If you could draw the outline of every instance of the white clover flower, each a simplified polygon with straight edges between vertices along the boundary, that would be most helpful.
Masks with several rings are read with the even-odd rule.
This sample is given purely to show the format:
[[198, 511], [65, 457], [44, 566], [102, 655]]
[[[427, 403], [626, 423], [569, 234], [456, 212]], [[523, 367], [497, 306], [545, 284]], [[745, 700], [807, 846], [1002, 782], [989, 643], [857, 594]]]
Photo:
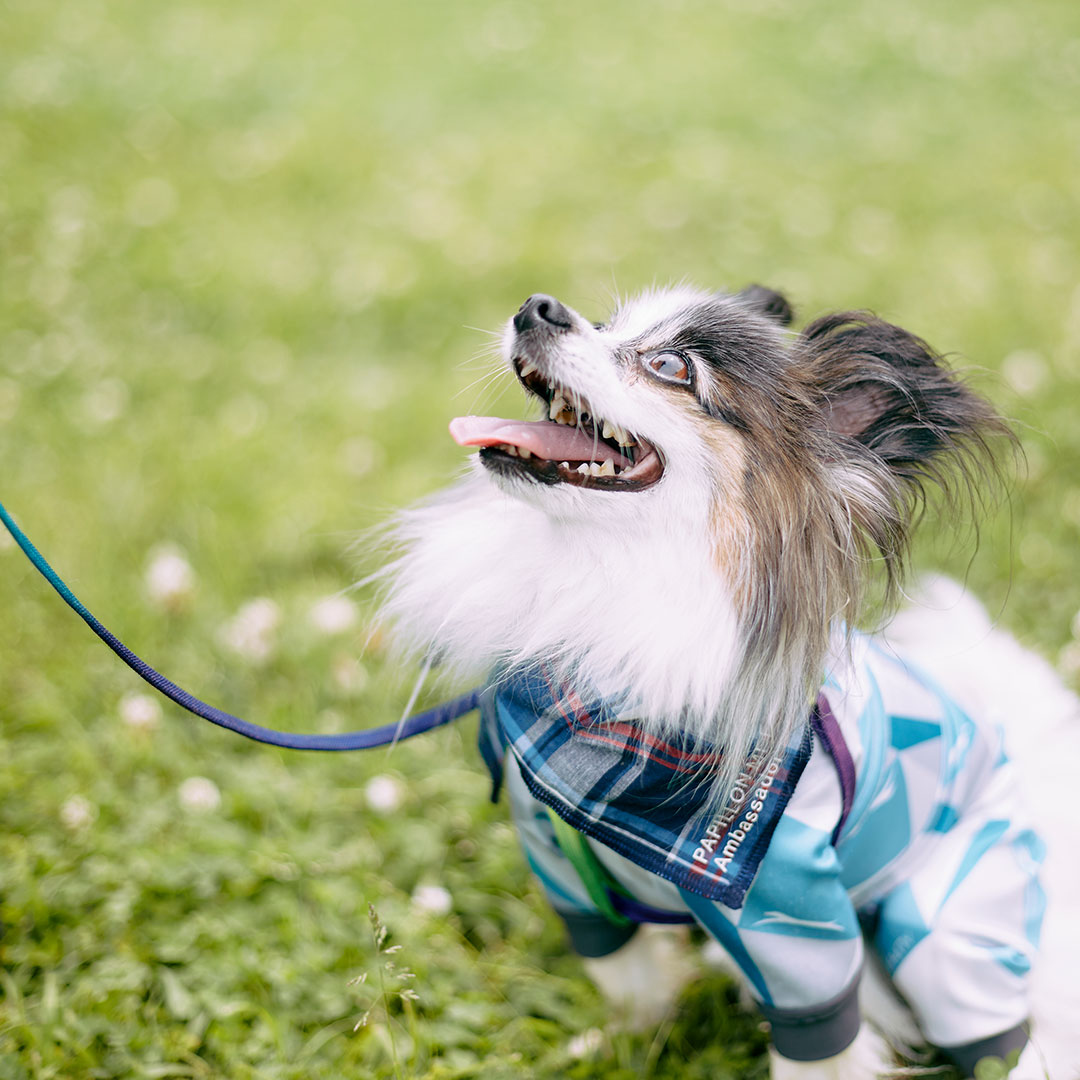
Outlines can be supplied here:
[[1009, 353], [1002, 362], [1002, 373], [1015, 391], [1024, 396], [1032, 395], [1042, 387], [1048, 375], [1047, 363], [1041, 354], [1033, 350], [1022, 349]]
[[360, 477], [365, 476], [375, 469], [383, 462], [385, 455], [380, 445], [369, 439], [361, 436], [357, 436], [347, 440], [342, 446], [341, 451], [345, 467], [352, 475]]
[[223, 406], [219, 415], [221, 425], [238, 439], [248, 438], [261, 426], [265, 418], [265, 407], [259, 398], [251, 394], [241, 394], [234, 397]]
[[67, 828], [73, 831], [79, 830], [90, 824], [97, 816], [97, 807], [82, 795], [72, 795], [62, 804], [59, 813], [62, 824]]
[[602, 1048], [604, 1039], [603, 1032], [598, 1028], [590, 1028], [580, 1033], [571, 1039], [567, 1046], [567, 1051], [570, 1057], [576, 1060], [580, 1060], [594, 1055]]
[[145, 577], [145, 585], [148, 596], [155, 603], [167, 608], [174, 609], [181, 607], [190, 599], [195, 587], [196, 579], [194, 571], [181, 550], [173, 545], [162, 545], [152, 550]]
[[162, 716], [162, 711], [157, 699], [147, 694], [131, 693], [123, 696], [119, 704], [119, 714], [122, 721], [131, 728], [142, 731], [150, 731], [155, 729], [159, 726]]
[[341, 692], [350, 696], [355, 696], [363, 693], [369, 683], [369, 674], [363, 663], [354, 657], [344, 654], [335, 657], [332, 663], [331, 676], [334, 684]]
[[316, 630], [328, 636], [342, 633], [353, 627], [358, 622], [358, 613], [355, 603], [345, 596], [336, 595], [324, 598], [313, 605], [309, 612], [309, 621]]
[[452, 908], [452, 897], [449, 891], [442, 886], [427, 884], [421, 884], [415, 889], [412, 895], [412, 902], [415, 908], [426, 914], [440, 916], [448, 914]]
[[178, 199], [174, 188], [168, 181], [158, 177], [150, 177], [139, 182], [130, 190], [127, 202], [127, 218], [133, 224], [142, 228], [149, 228], [162, 223], [172, 216], [177, 209]]
[[221, 804], [221, 794], [216, 784], [210, 779], [198, 776], [188, 778], [181, 783], [178, 790], [179, 800], [184, 809], [195, 812], [205, 812], [216, 810]]
[[257, 598], [244, 605], [221, 629], [221, 639], [228, 648], [240, 656], [254, 663], [263, 663], [271, 656], [275, 644], [274, 637], [281, 620], [281, 613], [277, 604], [269, 598]]
[[82, 415], [87, 424], [95, 428], [106, 426], [122, 416], [127, 409], [130, 393], [127, 385], [121, 378], [109, 377], [101, 380], [87, 390], [82, 398]]
[[405, 792], [405, 786], [398, 778], [388, 775], [382, 774], [372, 778], [365, 786], [364, 793], [367, 804], [373, 810], [381, 814], [390, 814], [399, 809], [404, 800]]

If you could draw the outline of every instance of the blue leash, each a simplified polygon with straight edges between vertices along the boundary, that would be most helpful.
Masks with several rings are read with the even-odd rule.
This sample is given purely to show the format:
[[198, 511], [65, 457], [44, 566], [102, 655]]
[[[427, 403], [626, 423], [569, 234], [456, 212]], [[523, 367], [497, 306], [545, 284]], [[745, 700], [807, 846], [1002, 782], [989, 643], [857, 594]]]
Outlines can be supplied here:
[[[367, 730], [328, 735], [281, 732], [246, 721], [207, 704], [167, 679], [129, 649], [88, 610], [53, 569], [0, 503], [0, 519], [26, 556], [67, 604], [120, 659], [155, 689], [186, 710], [214, 724], [258, 742], [288, 749], [327, 751], [348, 751], [386, 746], [447, 724], [478, 708], [482, 692], [479, 688], [402, 721]], [[663, 911], [612, 890], [612, 901], [620, 916], [634, 923], [650, 922], [671, 924], [693, 922], [693, 916]]]
[[0, 519], [26, 556], [67, 604], [122, 661], [155, 689], [184, 709], [214, 724], [258, 742], [288, 749], [326, 751], [348, 751], [386, 746], [447, 724], [478, 708], [481, 691], [477, 689], [402, 721], [366, 730], [335, 734], [310, 734], [282, 732], [243, 720], [204, 702], [167, 679], [128, 648], [88, 610], [53, 569], [0, 503]]

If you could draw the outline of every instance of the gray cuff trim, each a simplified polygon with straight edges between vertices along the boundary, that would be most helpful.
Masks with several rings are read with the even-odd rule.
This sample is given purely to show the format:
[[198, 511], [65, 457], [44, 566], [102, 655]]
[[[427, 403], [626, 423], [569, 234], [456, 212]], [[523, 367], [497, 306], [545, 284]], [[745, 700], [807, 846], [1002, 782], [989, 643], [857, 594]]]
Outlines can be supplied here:
[[953, 1047], [941, 1047], [942, 1051], [955, 1063], [965, 1076], [973, 1076], [975, 1065], [981, 1060], [986, 1057], [1005, 1059], [1008, 1054], [1014, 1051], [1023, 1049], [1028, 1041], [1027, 1023], [1017, 1026], [1001, 1034], [961, 1046]]
[[782, 1057], [797, 1061], [819, 1061], [833, 1056], [846, 1049], [854, 1040], [861, 1025], [857, 993], [859, 981], [857, 977], [840, 995], [822, 1004], [806, 1008], [788, 1009], [760, 1005], [760, 1010], [771, 1026], [773, 1047]]
[[568, 912], [556, 909], [557, 913], [565, 925], [574, 951], [584, 958], [595, 958], [607, 955], [615, 951], [628, 941], [638, 929], [638, 924], [618, 925], [609, 921], [602, 916], [585, 913]]

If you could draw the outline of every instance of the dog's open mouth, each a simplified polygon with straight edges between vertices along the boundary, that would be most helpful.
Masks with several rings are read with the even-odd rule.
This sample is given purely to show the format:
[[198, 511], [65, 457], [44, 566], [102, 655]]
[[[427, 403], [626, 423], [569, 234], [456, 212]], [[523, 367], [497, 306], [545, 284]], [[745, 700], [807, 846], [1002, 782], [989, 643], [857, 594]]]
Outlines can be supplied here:
[[488, 417], [468, 416], [455, 418], [450, 425], [450, 433], [460, 446], [479, 446], [482, 463], [496, 471], [523, 474], [546, 484], [565, 483], [602, 490], [639, 491], [655, 484], [662, 477], [663, 465], [658, 449], [620, 426], [593, 414], [588, 404], [570, 389], [549, 383], [530, 361], [516, 357], [513, 368], [527, 391], [545, 404], [549, 420], [530, 422]]

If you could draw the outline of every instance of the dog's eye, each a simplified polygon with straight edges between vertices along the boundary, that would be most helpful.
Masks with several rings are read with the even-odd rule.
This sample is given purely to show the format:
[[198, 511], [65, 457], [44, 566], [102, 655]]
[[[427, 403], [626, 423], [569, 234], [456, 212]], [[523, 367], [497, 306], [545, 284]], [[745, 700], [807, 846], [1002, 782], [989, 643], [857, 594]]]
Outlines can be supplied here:
[[647, 355], [643, 358], [643, 362], [652, 374], [665, 381], [689, 386], [692, 380], [692, 372], [689, 362], [685, 356], [680, 353], [672, 351], [662, 351]]

